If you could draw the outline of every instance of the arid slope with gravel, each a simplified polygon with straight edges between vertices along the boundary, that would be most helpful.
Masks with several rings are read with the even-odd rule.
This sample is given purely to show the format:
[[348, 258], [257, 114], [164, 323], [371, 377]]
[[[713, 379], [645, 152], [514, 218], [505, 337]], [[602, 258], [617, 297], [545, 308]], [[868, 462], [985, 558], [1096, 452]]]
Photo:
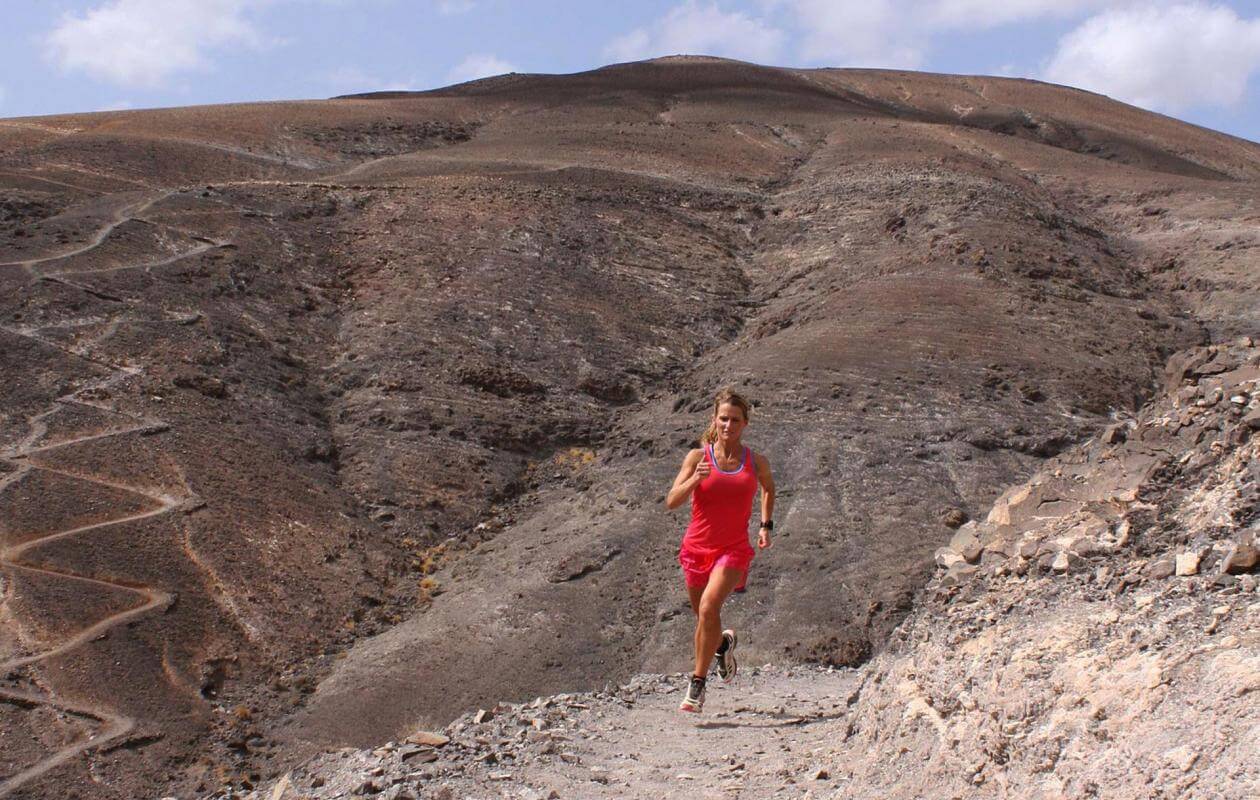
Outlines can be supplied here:
[[127, 797], [254, 787], [324, 748], [376, 745], [496, 702], [514, 702], [679, 669], [692, 633], [673, 559], [683, 520], [660, 501], [718, 386], [736, 384], [758, 403], [748, 441], [771, 458], [781, 490], [776, 547], [756, 560], [747, 593], [732, 606], [748, 663], [858, 665], [880, 651], [932, 574], [934, 554], [1009, 487], [1157, 395], [1171, 354], [1260, 332], [1257, 189], [1260, 146], [1073, 90], [1029, 81], [862, 70], [787, 70], [702, 58], [671, 58], [564, 76], [511, 75], [426, 93], [0, 120], [0, 415], [0, 733], [0, 796]]

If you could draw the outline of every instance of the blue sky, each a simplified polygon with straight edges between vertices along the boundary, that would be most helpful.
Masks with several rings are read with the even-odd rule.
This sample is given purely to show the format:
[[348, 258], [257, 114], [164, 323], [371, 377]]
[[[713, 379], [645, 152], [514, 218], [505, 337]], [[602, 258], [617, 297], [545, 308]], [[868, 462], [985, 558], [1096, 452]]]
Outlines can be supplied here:
[[1087, 88], [1212, 128], [1260, 142], [1260, 0], [645, 0], [614, 3], [568, 0], [3, 0], [0, 4], [0, 117], [254, 100], [315, 98], [378, 89], [424, 89], [505, 71], [564, 73], [669, 53], [703, 53], [789, 66], [869, 66], [1031, 77]]

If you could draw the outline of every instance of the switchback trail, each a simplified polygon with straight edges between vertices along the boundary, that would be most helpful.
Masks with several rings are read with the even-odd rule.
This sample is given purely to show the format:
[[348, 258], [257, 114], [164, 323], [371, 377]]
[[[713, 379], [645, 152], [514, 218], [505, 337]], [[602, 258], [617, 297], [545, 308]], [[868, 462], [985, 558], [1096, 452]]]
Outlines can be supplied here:
[[[44, 340], [33, 332], [15, 333], [112, 369], [113, 373], [54, 400], [51, 407], [28, 418], [29, 433], [20, 444], [0, 456], [14, 468], [0, 483], [0, 493], [39, 471], [137, 496], [149, 508], [139, 512], [129, 510], [91, 523], [66, 527], [0, 549], [0, 567], [11, 576], [15, 571], [57, 580], [67, 580], [135, 594], [139, 604], [102, 618], [50, 647], [0, 662], [0, 674], [7, 682], [20, 678], [23, 668], [66, 654], [108, 634], [113, 629], [171, 604], [174, 596], [155, 587], [123, 583], [22, 561], [30, 550], [70, 537], [88, 535], [106, 528], [162, 516], [184, 506], [194, 496], [188, 486], [176, 495], [39, 464], [40, 454], [130, 434], [160, 433], [169, 427], [163, 421], [130, 414], [79, 397], [86, 392], [113, 384], [139, 371], [86, 353], [78, 353]], [[96, 721], [100, 726], [93, 734], [55, 750], [29, 767], [0, 779], [0, 797], [4, 797], [75, 756], [123, 737], [135, 727], [135, 719], [96, 705], [71, 702], [48, 693], [1, 686], [0, 700], [22, 708], [50, 707], [63, 713]], [[41, 443], [48, 432], [49, 419], [76, 405], [104, 412], [109, 417], [123, 417], [130, 421], [65, 440]], [[84, 253], [104, 243], [115, 229], [172, 193], [166, 192], [120, 205], [108, 223], [93, 236], [88, 245], [64, 253], [0, 265], [26, 268]], [[140, 268], [156, 266], [175, 259], [136, 265]], [[202, 252], [214, 245], [204, 245], [194, 252]]]
[[79, 247], [55, 254], [23, 260], [0, 262], [0, 267], [9, 266], [19, 266], [28, 270], [37, 264], [64, 259], [85, 253], [100, 246], [114, 230], [123, 224], [134, 219], [156, 203], [170, 196], [176, 190], [169, 190], [120, 205], [114, 212], [109, 223], [99, 229], [87, 243]]
[[[117, 490], [121, 489], [157, 503], [157, 507], [140, 513], [125, 514], [94, 523], [50, 532], [42, 536], [0, 550], [0, 567], [48, 577], [92, 584], [136, 594], [141, 601], [138, 605], [103, 618], [59, 643], [33, 654], [12, 658], [0, 663], [0, 675], [13, 676], [22, 668], [65, 654], [105, 635], [114, 628], [171, 603], [174, 597], [154, 587], [130, 585], [65, 571], [23, 563], [20, 558], [29, 551], [61, 539], [90, 533], [104, 528], [161, 516], [180, 507], [189, 498], [156, 494], [141, 488], [69, 473], [32, 463], [31, 456], [96, 440], [161, 428], [157, 422], [136, 418], [140, 424], [80, 437], [56, 444], [40, 446], [35, 443], [44, 432], [47, 418], [63, 407], [77, 404], [117, 413], [103, 407], [76, 399], [73, 394], [56, 399], [57, 407], [32, 420], [32, 433], [24, 445], [2, 457], [17, 468], [4, 482], [11, 486], [33, 471], [45, 471]], [[134, 720], [100, 707], [70, 703], [51, 696], [1, 687], [0, 699], [24, 706], [47, 705], [71, 714], [100, 721], [105, 727], [93, 735], [55, 751], [36, 764], [0, 782], [0, 797], [4, 797], [28, 781], [45, 773], [78, 753], [101, 746], [128, 733], [134, 727]]]
[[[11, 578], [17, 572], [45, 579], [65, 580], [135, 594], [138, 604], [102, 618], [64, 639], [33, 653], [19, 655], [0, 662], [0, 701], [22, 708], [46, 707], [96, 723], [96, 731], [52, 752], [35, 763], [7, 776], [0, 776], [0, 799], [83, 752], [102, 747], [131, 733], [137, 721], [114, 710], [96, 705], [68, 701], [48, 692], [16, 687], [19, 680], [35, 686], [37, 680], [23, 669], [72, 652], [145, 615], [170, 606], [174, 596], [153, 586], [128, 584], [23, 561], [28, 552], [66, 538], [89, 535], [103, 529], [155, 518], [185, 507], [195, 498], [188, 485], [175, 495], [37, 463], [41, 454], [129, 434], [157, 434], [169, 429], [164, 421], [128, 414], [80, 397], [87, 392], [107, 387], [142, 371], [95, 355], [84, 347], [68, 347], [40, 336], [40, 331], [55, 324], [30, 329], [4, 330], [109, 369], [113, 373], [54, 400], [52, 406], [28, 418], [28, 433], [21, 443], [0, 455], [13, 469], [0, 478], [0, 492], [8, 491], [35, 472], [44, 472], [133, 495], [147, 508], [137, 513], [133, 507], [95, 522], [57, 529], [15, 544], [0, 543], [0, 568]], [[59, 270], [56, 263], [100, 248], [121, 225], [140, 218], [146, 211], [182, 189], [172, 188], [138, 195], [130, 192], [111, 197], [108, 216], [84, 244], [50, 254], [0, 263], [0, 268], [22, 269], [33, 280], [52, 280], [95, 294], [94, 290], [64, 278], [136, 269], [147, 271], [232, 244], [227, 241], [204, 238], [192, 249], [150, 260], [83, 270]], [[52, 417], [76, 405], [105, 412], [109, 417], [130, 419], [97, 431], [50, 443], [44, 441]], [[5, 605], [13, 599], [11, 588], [3, 595]]]

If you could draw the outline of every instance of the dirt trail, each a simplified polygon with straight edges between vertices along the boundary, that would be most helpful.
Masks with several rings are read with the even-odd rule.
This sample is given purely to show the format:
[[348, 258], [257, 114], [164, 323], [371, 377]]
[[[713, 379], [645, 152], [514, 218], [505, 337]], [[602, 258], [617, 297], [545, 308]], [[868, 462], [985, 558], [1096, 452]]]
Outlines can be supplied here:
[[19, 266], [28, 270], [37, 264], [64, 259], [90, 251], [101, 245], [117, 227], [132, 220], [156, 203], [174, 194], [176, 190], [168, 190], [141, 199], [120, 205], [114, 212], [111, 221], [100, 229], [88, 243], [74, 249], [46, 256], [16, 261], [0, 262], [0, 266]]
[[135, 269], [148, 271], [153, 268], [169, 265], [178, 261], [194, 257], [208, 251], [225, 246], [226, 242], [212, 242], [201, 244], [191, 250], [173, 255], [156, 261], [137, 264], [128, 264], [88, 270], [72, 271], [74, 270], [45, 273], [41, 277], [80, 276], [84, 275], [99, 274]]
[[363, 751], [344, 750], [323, 755], [249, 796], [254, 800], [307, 797], [325, 800], [370, 794], [391, 798], [643, 798], [647, 800], [844, 796], [846, 771], [839, 761], [861, 672], [808, 666], [790, 667], [745, 667], [730, 685], [712, 675], [704, 711], [697, 715], [678, 710], [686, 679], [683, 675], [638, 675], [622, 687], [597, 692], [558, 695], [519, 705], [507, 704], [463, 716], [444, 729], [450, 743], [430, 748], [428, 736]]
[[[828, 672], [814, 668], [791, 669], [765, 668], [747, 671], [728, 686], [712, 677], [704, 712], [694, 718], [678, 710], [684, 679], [660, 675], [644, 689], [628, 695], [629, 703], [612, 700], [583, 712], [582, 738], [570, 742], [575, 763], [538, 761], [526, 764], [512, 780], [513, 784], [536, 788], [544, 798], [552, 789], [561, 797], [721, 798], [798, 797], [835, 787], [829, 777], [838, 771], [827, 759], [843, 736], [848, 697], [857, 684], [855, 671]], [[482, 767], [470, 774], [469, 789], [502, 783], [508, 770]], [[828, 778], [816, 777], [822, 769]]]
[[[0, 675], [16, 678], [22, 668], [66, 654], [106, 635], [109, 631], [172, 603], [173, 596], [152, 586], [137, 586], [21, 562], [22, 556], [34, 549], [65, 538], [91, 533], [101, 529], [165, 515], [184, 506], [193, 496], [190, 487], [178, 496], [154, 492], [147, 488], [36, 464], [33, 456], [94, 441], [143, 432], [157, 433], [169, 428], [163, 421], [126, 413], [133, 423], [49, 444], [39, 444], [47, 431], [49, 419], [67, 407], [80, 405], [118, 415], [118, 410], [77, 397], [88, 390], [103, 388], [133, 374], [137, 370], [84, 354], [76, 354], [115, 372], [74, 392], [57, 398], [51, 407], [28, 418], [29, 433], [23, 442], [0, 457], [16, 468], [0, 483], [0, 492], [34, 471], [43, 471], [138, 495], [158, 505], [141, 513], [127, 513], [90, 524], [52, 531], [38, 538], [0, 549], [0, 567], [7, 571], [17, 570], [57, 579], [89, 583], [136, 594], [142, 602], [126, 610], [104, 617], [59, 643], [41, 651], [0, 662]], [[52, 695], [0, 687], [0, 700], [24, 707], [45, 706], [101, 723], [94, 734], [54, 751], [35, 764], [0, 781], [0, 797], [4, 797], [80, 753], [100, 747], [131, 732], [136, 721], [105, 707], [67, 702]], [[8, 264], [26, 267], [83, 253], [101, 245], [117, 227], [171, 194], [167, 192], [119, 205], [112, 220], [94, 235], [90, 244], [72, 251]], [[168, 262], [134, 265], [137, 269]], [[53, 346], [34, 334], [22, 334]]]
[[[172, 595], [152, 587], [137, 587], [80, 574], [22, 563], [20, 559], [26, 552], [58, 540], [113, 526], [164, 515], [181, 506], [187, 499], [153, 494], [140, 488], [74, 474], [76, 479], [116, 489], [123, 489], [159, 502], [158, 508], [137, 514], [129, 514], [100, 522], [52, 532], [46, 535], [0, 551], [0, 567], [63, 579], [96, 584], [137, 594], [143, 600], [140, 604], [124, 611], [105, 617], [58, 644], [40, 652], [0, 662], [0, 675], [10, 675], [25, 667], [68, 653], [157, 608], [167, 606], [173, 600]], [[74, 754], [99, 747], [131, 730], [135, 721], [103, 708], [70, 704], [47, 695], [19, 692], [0, 688], [0, 699], [6, 698], [28, 704], [46, 705], [103, 722], [105, 727], [86, 740], [76, 742], [51, 754], [40, 762], [0, 783], [0, 797], [4, 797], [24, 783], [52, 769]], [[149, 423], [142, 426], [130, 426], [49, 446], [37, 446], [32, 441], [3, 457], [18, 468], [7, 482], [12, 483], [32, 471], [41, 470], [63, 475], [71, 474], [30, 463], [29, 455], [77, 445], [84, 442], [132, 433], [152, 427]], [[59, 406], [77, 403], [97, 408], [103, 407], [79, 401], [70, 395], [56, 399]]]
[[4, 689], [0, 689], [0, 699], [23, 704], [48, 706], [67, 713], [99, 720], [104, 726], [95, 735], [63, 748], [36, 764], [0, 782], [0, 797], [6, 796], [29, 781], [46, 773], [72, 757], [126, 735], [134, 726], [134, 721], [129, 718], [97, 709], [60, 702], [44, 696]]
[[[158, 505], [144, 512], [123, 514], [94, 523], [53, 531], [35, 539], [0, 549], [0, 569], [10, 573], [15, 571], [92, 584], [136, 594], [139, 604], [99, 620], [53, 646], [40, 651], [0, 661], [0, 675], [11, 681], [20, 678], [22, 669], [71, 652], [108, 634], [111, 630], [173, 603], [173, 595], [152, 586], [136, 586], [22, 562], [22, 557], [30, 551], [59, 540], [89, 534], [100, 529], [155, 518], [184, 507], [195, 498], [190, 486], [177, 495], [156, 493], [150, 489], [34, 463], [39, 454], [129, 434], [162, 432], [170, 428], [164, 421], [129, 414], [132, 423], [49, 444], [39, 443], [47, 431], [48, 420], [68, 406], [81, 405], [119, 415], [117, 409], [78, 398], [87, 391], [106, 387], [137, 373], [138, 369], [102, 359], [81, 348], [68, 348], [38, 335], [39, 330], [5, 330], [113, 370], [113, 374], [54, 400], [52, 406], [28, 418], [29, 433], [19, 445], [0, 454], [0, 458], [15, 467], [0, 479], [0, 491], [4, 491], [34, 471], [40, 470], [140, 496]], [[0, 700], [23, 708], [47, 707], [100, 724], [94, 733], [57, 750], [16, 774], [0, 777], [0, 799], [79, 754], [103, 746], [128, 734], [135, 727], [136, 721], [113, 710], [94, 705], [69, 702], [46, 693], [14, 688], [0, 685]], [[111, 214], [85, 244], [63, 251], [17, 261], [0, 262], [0, 267], [20, 267], [34, 279], [51, 280], [94, 293], [93, 289], [63, 279], [69, 277], [134, 269], [149, 270], [229, 245], [227, 241], [207, 240], [191, 250], [155, 260], [80, 271], [52, 271], [38, 274], [34, 267], [87, 253], [105, 244], [113, 232], [127, 222], [138, 219], [153, 206], [182, 190], [175, 187], [137, 197], [134, 192], [115, 196]]]

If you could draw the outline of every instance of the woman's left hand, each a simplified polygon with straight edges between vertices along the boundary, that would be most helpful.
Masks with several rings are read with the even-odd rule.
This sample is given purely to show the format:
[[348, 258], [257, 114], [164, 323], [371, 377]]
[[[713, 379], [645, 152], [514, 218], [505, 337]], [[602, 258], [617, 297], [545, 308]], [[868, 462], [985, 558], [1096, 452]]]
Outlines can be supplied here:
[[763, 550], [771, 547], [770, 531], [764, 528], [759, 530], [758, 543], [758, 548]]

